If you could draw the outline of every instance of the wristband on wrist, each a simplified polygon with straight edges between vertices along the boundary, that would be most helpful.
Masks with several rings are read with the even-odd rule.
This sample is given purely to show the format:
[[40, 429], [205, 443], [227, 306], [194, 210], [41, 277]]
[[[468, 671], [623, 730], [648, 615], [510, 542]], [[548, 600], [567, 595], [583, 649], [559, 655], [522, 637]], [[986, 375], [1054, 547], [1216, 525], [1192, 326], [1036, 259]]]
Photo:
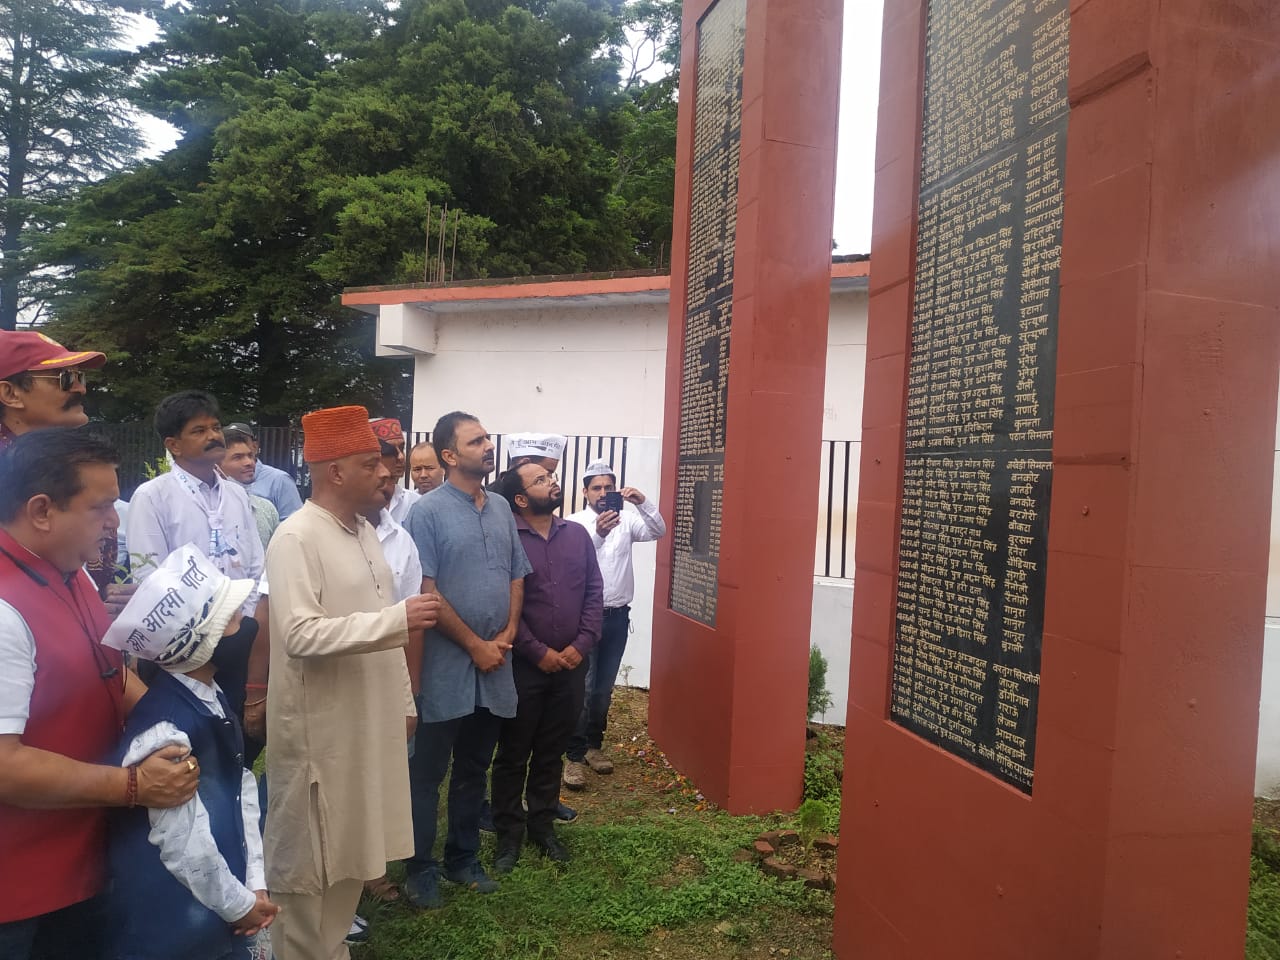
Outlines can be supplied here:
[[264, 704], [267, 699], [265, 696], [260, 699], [252, 701], [247, 701], [244, 705], [245, 709], [246, 708], [252, 707]]
[[265, 691], [268, 689], [268, 685], [264, 683], [260, 684], [256, 683], [246, 683], [245, 686], [246, 690], [258, 690]]
[[137, 772], [138, 768], [137, 764], [133, 764], [128, 767], [128, 780], [126, 792], [126, 801], [125, 805], [129, 808], [134, 808], [137, 804], [138, 785]]

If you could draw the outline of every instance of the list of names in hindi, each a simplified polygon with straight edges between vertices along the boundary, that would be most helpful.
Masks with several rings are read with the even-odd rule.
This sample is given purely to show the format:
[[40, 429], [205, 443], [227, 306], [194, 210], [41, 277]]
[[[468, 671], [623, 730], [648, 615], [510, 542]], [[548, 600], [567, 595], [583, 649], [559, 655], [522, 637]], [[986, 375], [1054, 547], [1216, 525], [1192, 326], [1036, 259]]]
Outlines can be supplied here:
[[741, 117], [742, 72], [745, 52], [746, 0], [718, 0], [700, 22], [685, 320], [670, 609], [710, 625], [715, 623], [728, 386]]
[[1052, 465], [1053, 397], [1066, 126], [1067, 13], [1065, 0], [947, 0], [930, 4], [911, 361], [909, 374], [892, 707], [896, 721], [1025, 790], [1032, 785]]

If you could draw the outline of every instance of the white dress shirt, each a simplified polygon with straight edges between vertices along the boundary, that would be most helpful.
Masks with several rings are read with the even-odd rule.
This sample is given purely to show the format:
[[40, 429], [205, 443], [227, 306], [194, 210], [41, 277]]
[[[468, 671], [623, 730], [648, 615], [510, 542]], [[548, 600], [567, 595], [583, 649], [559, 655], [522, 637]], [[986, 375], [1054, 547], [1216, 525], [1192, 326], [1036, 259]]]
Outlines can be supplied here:
[[392, 516], [387, 508], [380, 511], [380, 520], [375, 532], [383, 551], [385, 559], [392, 572], [395, 589], [395, 600], [399, 602], [421, 592], [422, 568], [417, 548], [411, 536]]
[[392, 500], [387, 509], [395, 522], [403, 526], [410, 507], [422, 496], [415, 491], [396, 484]]
[[[180, 807], [165, 809], [147, 808], [151, 829], [148, 840], [159, 849], [163, 865], [203, 905], [230, 925], [246, 915], [256, 903], [256, 891], [266, 889], [256, 781], [251, 771], [242, 771], [241, 808], [247, 852], [246, 882], [241, 883], [228, 867], [213, 838], [208, 813], [198, 794]], [[188, 736], [171, 722], [161, 721], [135, 737], [122, 761], [122, 767], [138, 763], [158, 749], [175, 744], [189, 750], [191, 746]], [[226, 717], [217, 694], [216, 684], [208, 685], [180, 673], [173, 677], [195, 694], [214, 716]]]
[[587, 529], [595, 546], [604, 587], [604, 607], [608, 609], [629, 605], [634, 598], [634, 576], [632, 556], [633, 543], [653, 541], [665, 535], [667, 529], [655, 503], [650, 498], [638, 505], [625, 503], [617, 525], [602, 539], [596, 532], [597, 512], [589, 506], [569, 516], [569, 520], [579, 523]]
[[[264, 550], [246, 490], [240, 484], [219, 478], [210, 486], [174, 464], [171, 470], [139, 486], [130, 502], [127, 523], [127, 540], [131, 556], [141, 559], [132, 568], [133, 579], [143, 581], [175, 549], [189, 543], [206, 556], [225, 574], [233, 579], [261, 579], [265, 567]], [[246, 615], [252, 615], [258, 596], [255, 589], [242, 609]]]

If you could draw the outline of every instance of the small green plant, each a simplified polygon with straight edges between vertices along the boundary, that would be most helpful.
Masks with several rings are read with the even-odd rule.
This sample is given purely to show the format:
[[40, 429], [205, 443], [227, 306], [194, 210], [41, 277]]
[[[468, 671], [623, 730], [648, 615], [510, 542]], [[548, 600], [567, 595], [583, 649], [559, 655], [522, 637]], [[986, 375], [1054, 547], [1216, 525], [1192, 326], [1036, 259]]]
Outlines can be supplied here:
[[163, 474], [170, 472], [172, 465], [167, 456], [162, 456], [153, 461], [144, 461], [142, 465], [143, 473], [147, 480], [151, 480]]
[[797, 830], [804, 848], [806, 861], [811, 853], [813, 845], [817, 838], [826, 832], [831, 812], [827, 804], [820, 800], [811, 798], [803, 801], [797, 813]]
[[620, 668], [619, 672], [620, 672], [623, 686], [630, 686], [629, 679], [631, 673], [633, 669], [632, 665], [624, 664]]
[[811, 722], [817, 715], [823, 713], [833, 705], [831, 693], [826, 684], [828, 663], [821, 651], [816, 645], [812, 645], [810, 649], [808, 691], [808, 718]]

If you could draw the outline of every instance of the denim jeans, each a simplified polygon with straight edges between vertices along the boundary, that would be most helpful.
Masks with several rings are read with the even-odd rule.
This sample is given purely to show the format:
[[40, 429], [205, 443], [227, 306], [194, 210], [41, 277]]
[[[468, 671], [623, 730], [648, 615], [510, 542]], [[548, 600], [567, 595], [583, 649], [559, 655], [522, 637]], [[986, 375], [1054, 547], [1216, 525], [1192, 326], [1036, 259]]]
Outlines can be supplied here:
[[584, 705], [566, 753], [567, 758], [572, 761], [582, 762], [588, 749], [602, 747], [612, 695], [628, 639], [630, 606], [626, 606], [605, 610], [600, 643], [588, 655]]
[[442, 859], [446, 870], [452, 872], [478, 861], [480, 812], [487, 786], [487, 778], [502, 721], [484, 708], [478, 708], [471, 715], [437, 723], [418, 723], [414, 756], [409, 761], [411, 800], [415, 853], [405, 864], [410, 876], [437, 869], [439, 864], [433, 854], [436, 837], [440, 788], [452, 765], [448, 795], [447, 832]]
[[95, 897], [36, 917], [0, 924], [0, 960], [63, 960], [68, 957], [77, 960], [102, 960], [106, 955], [108, 920], [104, 895]]

